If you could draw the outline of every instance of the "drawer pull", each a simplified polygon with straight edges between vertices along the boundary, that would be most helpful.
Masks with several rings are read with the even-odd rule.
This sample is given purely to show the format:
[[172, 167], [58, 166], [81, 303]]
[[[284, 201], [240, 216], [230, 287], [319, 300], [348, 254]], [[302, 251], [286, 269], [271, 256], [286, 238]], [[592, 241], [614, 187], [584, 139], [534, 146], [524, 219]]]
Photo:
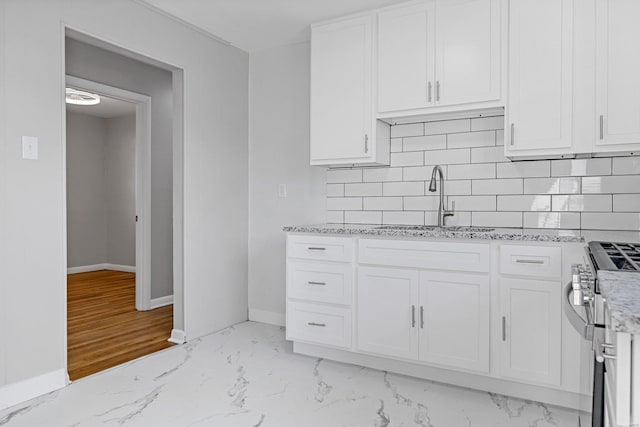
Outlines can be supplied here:
[[325, 282], [309, 281], [308, 282], [309, 286], [310, 285], [325, 286], [326, 284]]
[[536, 264], [540, 265], [544, 264], [544, 261], [542, 260], [538, 260], [520, 259], [516, 259], [516, 261], [514, 262], [521, 264]]
[[414, 328], [416, 324], [415, 313], [415, 305], [412, 305], [411, 307], [412, 327], [413, 328]]
[[309, 247], [306, 249], [314, 251], [323, 251], [327, 249], [323, 247]]
[[307, 323], [309, 326], [322, 327], [326, 327], [326, 324], [322, 323], [309, 322]]
[[424, 307], [422, 306], [420, 306], [420, 325], [421, 329], [424, 329]]
[[506, 318], [504, 315], [502, 318], [502, 341], [506, 341]]

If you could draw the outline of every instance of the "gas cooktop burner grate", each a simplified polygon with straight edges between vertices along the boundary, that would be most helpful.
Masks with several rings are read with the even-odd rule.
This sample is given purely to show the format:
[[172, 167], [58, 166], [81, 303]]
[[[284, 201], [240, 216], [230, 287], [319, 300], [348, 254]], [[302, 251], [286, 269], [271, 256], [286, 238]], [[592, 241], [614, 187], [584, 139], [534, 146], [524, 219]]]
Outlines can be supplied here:
[[602, 249], [594, 251], [594, 255], [599, 266], [606, 263], [602, 263], [602, 257], [608, 258], [609, 262], [613, 264], [614, 269], [625, 271], [640, 271], [640, 244], [628, 243], [593, 242], [588, 245], [593, 248], [595, 246]]

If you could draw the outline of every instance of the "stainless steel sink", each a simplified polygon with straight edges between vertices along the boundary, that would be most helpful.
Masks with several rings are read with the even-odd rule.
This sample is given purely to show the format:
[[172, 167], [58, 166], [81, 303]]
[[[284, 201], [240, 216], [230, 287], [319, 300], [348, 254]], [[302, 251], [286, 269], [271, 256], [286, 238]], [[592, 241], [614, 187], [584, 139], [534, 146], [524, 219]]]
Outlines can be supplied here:
[[461, 232], [490, 232], [496, 230], [493, 228], [482, 227], [462, 226], [445, 226], [443, 227], [427, 225], [386, 225], [384, 226], [375, 227], [375, 229], [386, 230], [414, 231], [435, 231], [440, 230], [444, 231]]

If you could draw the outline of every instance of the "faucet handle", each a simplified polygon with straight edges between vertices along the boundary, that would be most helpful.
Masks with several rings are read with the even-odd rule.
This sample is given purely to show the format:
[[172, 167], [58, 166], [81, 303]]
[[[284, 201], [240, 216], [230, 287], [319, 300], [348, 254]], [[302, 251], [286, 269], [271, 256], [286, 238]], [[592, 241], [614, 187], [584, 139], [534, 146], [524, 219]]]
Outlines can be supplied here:
[[454, 216], [455, 212], [455, 201], [453, 201], [451, 202], [452, 206], [451, 210], [446, 209], [443, 209], [443, 216]]

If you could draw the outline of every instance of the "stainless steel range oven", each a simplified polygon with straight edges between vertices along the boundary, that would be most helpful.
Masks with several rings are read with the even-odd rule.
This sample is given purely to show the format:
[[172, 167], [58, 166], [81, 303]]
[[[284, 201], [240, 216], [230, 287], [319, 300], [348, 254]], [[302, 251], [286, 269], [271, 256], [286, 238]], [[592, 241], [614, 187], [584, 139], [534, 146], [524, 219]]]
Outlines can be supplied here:
[[581, 418], [581, 426], [603, 427], [605, 423], [605, 375], [608, 363], [615, 360], [615, 356], [607, 352], [613, 348], [610, 343], [605, 342], [605, 302], [601, 294], [597, 278], [597, 270], [640, 272], [640, 244], [604, 242], [589, 242], [586, 251], [585, 264], [577, 264], [572, 266], [572, 280], [565, 288], [564, 312], [573, 327], [587, 340], [591, 342], [591, 351], [587, 360], [580, 361], [583, 365], [583, 379], [591, 382], [590, 388], [592, 392], [591, 411], [590, 417]]

